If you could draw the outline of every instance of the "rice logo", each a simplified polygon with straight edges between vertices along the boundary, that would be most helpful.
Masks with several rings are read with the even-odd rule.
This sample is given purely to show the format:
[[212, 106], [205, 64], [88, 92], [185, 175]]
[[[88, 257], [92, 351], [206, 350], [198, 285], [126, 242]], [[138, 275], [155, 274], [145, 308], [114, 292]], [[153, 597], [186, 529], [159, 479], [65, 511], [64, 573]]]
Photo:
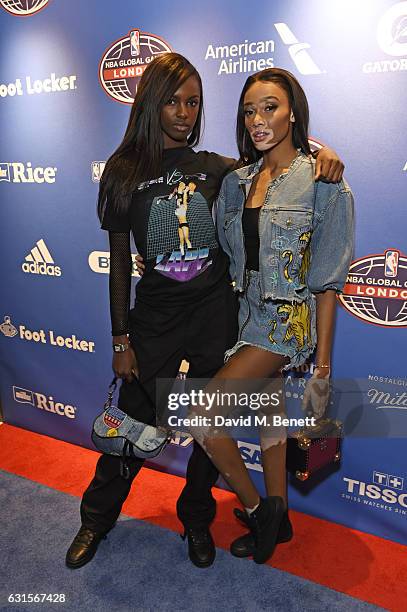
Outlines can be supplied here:
[[16, 402], [21, 403], [29, 404], [38, 409], [71, 419], [75, 419], [77, 406], [67, 405], [61, 402], [56, 402], [52, 396], [47, 396], [41, 393], [15, 386], [13, 386], [13, 397]]
[[388, 249], [384, 253], [369, 255], [353, 262], [350, 266], [343, 294], [338, 296], [340, 304], [353, 315], [366, 322], [385, 327], [407, 327], [407, 256], [396, 249]]
[[43, 239], [40, 239], [25, 258], [25, 260], [22, 265], [23, 272], [27, 273], [51, 276], [61, 276], [62, 272], [60, 267], [55, 265], [54, 261]]
[[6, 11], [15, 16], [31, 16], [45, 8], [50, 0], [0, 0], [0, 4]]
[[147, 65], [157, 56], [172, 50], [168, 43], [158, 36], [134, 29], [111, 45], [104, 53], [99, 65], [99, 77], [102, 87], [109, 96], [115, 100], [127, 104], [133, 104], [139, 81]]
[[57, 168], [55, 167], [42, 167], [38, 166], [33, 168], [31, 162], [24, 163], [20, 162], [0, 162], [0, 182], [3, 181], [11, 183], [31, 183], [42, 184], [44, 183], [51, 184], [55, 183]]
[[261, 460], [261, 450], [259, 445], [251, 443], [238, 440], [238, 447], [240, 451], [243, 460], [247, 468], [256, 471], [263, 471]]
[[321, 74], [322, 72], [313, 60], [307, 50], [311, 46], [307, 43], [300, 43], [286, 23], [275, 23], [274, 25], [283, 43], [289, 46], [288, 50], [291, 58], [300, 73], [304, 75]]

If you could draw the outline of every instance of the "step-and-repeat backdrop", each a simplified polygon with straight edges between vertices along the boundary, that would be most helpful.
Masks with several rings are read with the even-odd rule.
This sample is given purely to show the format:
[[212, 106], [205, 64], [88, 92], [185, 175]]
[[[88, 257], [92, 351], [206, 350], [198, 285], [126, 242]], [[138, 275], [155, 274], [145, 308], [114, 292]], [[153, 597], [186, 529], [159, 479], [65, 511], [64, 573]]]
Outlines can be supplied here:
[[[309, 482], [290, 481], [290, 503], [293, 508], [401, 542], [407, 542], [407, 476], [406, 455], [407, 387], [405, 350], [407, 338], [406, 135], [407, 2], [364, 0], [259, 1], [251, 5], [241, 0], [208, 1], [102, 2], [96, 0], [0, 0], [0, 190], [2, 215], [0, 340], [1, 346], [1, 397], [5, 422], [91, 448], [90, 431], [94, 416], [101, 411], [111, 374], [111, 344], [108, 299], [109, 258], [107, 236], [100, 230], [95, 210], [98, 184], [106, 159], [122, 139], [136, 86], [144, 68], [156, 55], [173, 49], [187, 56], [198, 69], [204, 81], [206, 126], [202, 148], [235, 157], [234, 125], [238, 97], [247, 75], [269, 66], [281, 66], [293, 72], [302, 83], [310, 103], [312, 137], [333, 147], [346, 162], [346, 176], [354, 192], [357, 212], [356, 249], [345, 292], [338, 305], [334, 361], [335, 380], [344, 381], [340, 415], [347, 429], [341, 464]], [[155, 464], [160, 469], [183, 475], [191, 447], [191, 439], [180, 434]], [[313, 363], [298, 372], [289, 372], [285, 382], [291, 415], [299, 414], [302, 389]], [[239, 441], [242, 454], [257, 484], [263, 486], [258, 441]]]

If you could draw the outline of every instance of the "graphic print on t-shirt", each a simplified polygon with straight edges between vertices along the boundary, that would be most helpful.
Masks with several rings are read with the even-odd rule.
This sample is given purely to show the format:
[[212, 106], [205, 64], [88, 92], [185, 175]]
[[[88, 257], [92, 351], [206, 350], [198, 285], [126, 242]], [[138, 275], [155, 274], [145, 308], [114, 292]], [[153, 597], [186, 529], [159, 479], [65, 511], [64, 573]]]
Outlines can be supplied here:
[[148, 224], [147, 237], [147, 259], [156, 258], [155, 270], [165, 276], [181, 282], [189, 281], [199, 275], [211, 265], [210, 249], [217, 248], [215, 229], [207, 203], [202, 194], [196, 191], [196, 184], [192, 182], [185, 182], [180, 180], [169, 195], [154, 197], [151, 207]]

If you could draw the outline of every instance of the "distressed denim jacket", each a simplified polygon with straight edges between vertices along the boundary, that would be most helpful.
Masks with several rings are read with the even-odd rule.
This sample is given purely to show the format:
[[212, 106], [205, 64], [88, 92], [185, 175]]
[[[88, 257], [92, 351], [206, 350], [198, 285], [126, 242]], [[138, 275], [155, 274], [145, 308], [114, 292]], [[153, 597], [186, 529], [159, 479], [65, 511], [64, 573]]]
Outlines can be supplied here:
[[[270, 182], [259, 217], [259, 277], [261, 298], [301, 302], [311, 293], [316, 293], [331, 289], [341, 293], [345, 282], [353, 251], [353, 196], [347, 183], [343, 180], [337, 184], [314, 182], [315, 161], [299, 151], [288, 171]], [[255, 175], [259, 172], [263, 159], [255, 163], [232, 172], [224, 179], [217, 202], [217, 227], [220, 244], [230, 259], [230, 273], [236, 291], [244, 291], [246, 258], [242, 225], [242, 216], [246, 199]]]

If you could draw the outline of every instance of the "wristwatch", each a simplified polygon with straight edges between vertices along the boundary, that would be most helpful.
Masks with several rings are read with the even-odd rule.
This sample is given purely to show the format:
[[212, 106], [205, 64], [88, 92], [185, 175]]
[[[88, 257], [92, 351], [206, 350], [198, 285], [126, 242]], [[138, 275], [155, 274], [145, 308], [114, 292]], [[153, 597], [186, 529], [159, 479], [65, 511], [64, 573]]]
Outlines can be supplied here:
[[130, 346], [130, 344], [124, 344], [118, 343], [112, 345], [113, 347], [113, 351], [117, 353], [121, 352], [125, 352]]

